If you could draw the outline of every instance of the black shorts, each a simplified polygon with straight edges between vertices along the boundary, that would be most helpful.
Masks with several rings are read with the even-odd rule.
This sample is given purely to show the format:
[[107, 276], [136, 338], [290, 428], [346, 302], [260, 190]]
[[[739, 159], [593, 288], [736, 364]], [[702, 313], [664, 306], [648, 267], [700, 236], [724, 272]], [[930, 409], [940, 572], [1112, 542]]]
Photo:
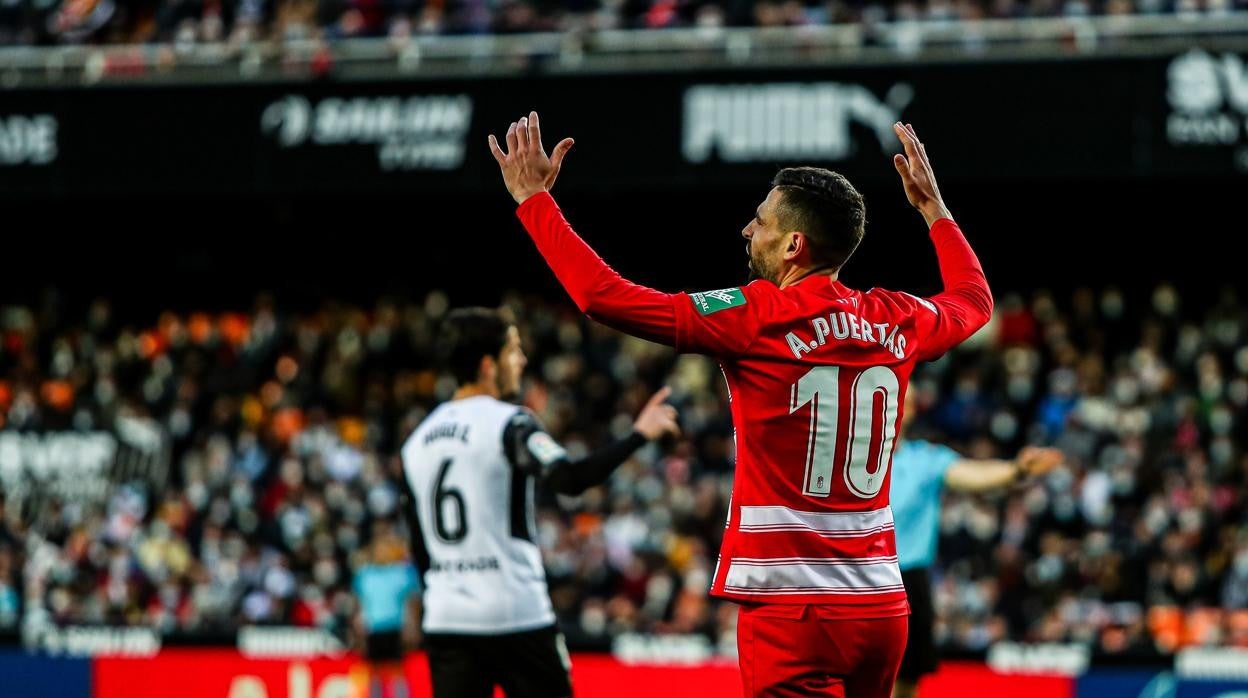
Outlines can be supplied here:
[[563, 637], [554, 626], [536, 630], [500, 635], [425, 634], [425, 645], [430, 666], [434, 698], [492, 698], [495, 685], [501, 686], [507, 698], [567, 698], [572, 695], [569, 672], [570, 663]]
[[917, 684], [920, 678], [925, 675], [935, 673], [938, 666], [938, 659], [934, 638], [934, 610], [932, 600], [931, 583], [927, 568], [918, 568], [902, 572], [902, 577], [911, 609], [907, 644], [898, 675], [898, 680], [906, 683]]
[[401, 661], [403, 654], [401, 632], [397, 631], [380, 632], [368, 634], [365, 639], [365, 658], [371, 662]]

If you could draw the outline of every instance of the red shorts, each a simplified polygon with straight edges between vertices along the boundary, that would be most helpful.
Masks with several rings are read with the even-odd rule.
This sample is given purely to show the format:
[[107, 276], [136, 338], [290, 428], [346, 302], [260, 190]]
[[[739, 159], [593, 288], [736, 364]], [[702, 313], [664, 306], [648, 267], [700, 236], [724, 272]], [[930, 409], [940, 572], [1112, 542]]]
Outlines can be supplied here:
[[738, 615], [737, 638], [745, 698], [794, 698], [814, 696], [834, 696], [840, 698], [889, 698], [905, 650], [908, 622], [907, 616], [849, 620], [828, 618], [829, 612], [815, 605], [742, 605]]

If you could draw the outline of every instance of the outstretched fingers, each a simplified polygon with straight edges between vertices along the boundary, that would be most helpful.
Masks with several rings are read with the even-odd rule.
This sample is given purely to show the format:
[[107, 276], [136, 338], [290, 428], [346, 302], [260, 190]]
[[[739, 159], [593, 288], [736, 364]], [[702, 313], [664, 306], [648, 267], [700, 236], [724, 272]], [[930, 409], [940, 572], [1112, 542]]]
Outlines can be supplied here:
[[516, 130], [519, 149], [523, 155], [531, 146], [530, 139], [530, 131], [527, 117], [521, 117], [517, 124]]
[[517, 132], [518, 123], [512, 121], [505, 136], [507, 145], [507, 152], [509, 156], [515, 154], [519, 148], [519, 142]]
[[500, 166], [506, 165], [506, 153], [503, 151], [494, 135], [490, 134], [487, 139], [491, 152]]
[[894, 124], [894, 130], [903, 146], [907, 160], [911, 162], [916, 162], [920, 159], [919, 148], [917, 138], [899, 122]]
[[565, 138], [557, 144], [553, 150], [550, 158], [553, 166], [558, 170], [561, 166], [563, 160], [574, 144], [574, 140], [570, 138]]
[[927, 156], [924, 143], [918, 138], [917, 133], [911, 124], [907, 123], [906, 127], [910, 135], [917, 147], [922, 163], [930, 170], [930, 161]]
[[527, 136], [529, 141], [530, 147], [537, 149], [539, 151], [543, 151], [541, 139], [539, 118], [536, 111], [531, 111], [527, 118], [528, 133]]

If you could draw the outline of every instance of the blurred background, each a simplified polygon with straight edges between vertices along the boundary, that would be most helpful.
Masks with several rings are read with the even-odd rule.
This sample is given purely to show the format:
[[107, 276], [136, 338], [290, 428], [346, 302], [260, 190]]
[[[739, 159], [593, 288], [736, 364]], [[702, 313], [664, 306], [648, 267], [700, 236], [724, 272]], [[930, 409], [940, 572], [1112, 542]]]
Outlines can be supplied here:
[[[1045, 478], [994, 496], [946, 495], [933, 582], [943, 670], [923, 685], [923, 695], [1215, 696], [1248, 689], [1248, 309], [1238, 246], [1248, 182], [1248, 4], [1243, 0], [973, 0], [913, 2], [696, 0], [0, 0], [0, 206], [5, 244], [0, 310], [0, 667], [25, 681], [0, 695], [163, 696], [195, 671], [182, 696], [343, 696], [362, 632], [353, 572], [407, 534], [398, 510], [399, 444], [453, 385], [434, 363], [440, 317], [456, 305], [505, 304], [519, 315], [530, 360], [524, 400], [575, 455], [622, 435], [651, 389], [669, 383], [685, 429], [680, 441], [643, 449], [604, 486], [575, 499], [547, 497], [538, 521], [554, 605], [574, 655], [574, 679], [583, 695], [728, 695], [736, 691], [735, 608], [706, 596], [732, 487], [733, 443], [725, 390], [714, 362], [622, 336], [582, 319], [527, 240], [484, 142], [531, 109], [541, 112], [546, 139], [577, 138], [555, 192], [571, 222], [625, 277], [669, 291], [740, 285], [748, 278], [740, 233], [779, 166], [811, 163], [844, 172], [867, 197], [868, 235], [842, 276], [848, 285], [936, 293], [941, 282], [921, 218], [908, 207], [891, 165], [893, 121], [912, 122], [926, 143], [944, 195], [983, 262], [998, 302], [993, 321], [966, 344], [917, 373], [918, 433], [973, 457], [1010, 457], [1028, 443], [1061, 447], [1067, 463]], [[418, 633], [408, 633], [413, 695], [424, 695]]]

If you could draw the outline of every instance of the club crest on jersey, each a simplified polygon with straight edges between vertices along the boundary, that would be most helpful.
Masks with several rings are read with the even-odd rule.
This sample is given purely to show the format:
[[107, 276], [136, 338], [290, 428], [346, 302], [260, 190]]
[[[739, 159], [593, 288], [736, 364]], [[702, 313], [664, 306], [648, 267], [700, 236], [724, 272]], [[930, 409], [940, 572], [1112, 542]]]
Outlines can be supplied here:
[[550, 436], [544, 432], [537, 431], [530, 435], [526, 442], [527, 449], [544, 465], [548, 466], [565, 457], [567, 452]]
[[747, 301], [743, 291], [738, 287], [722, 289], [688, 294], [701, 315], [705, 316], [728, 308], [745, 305]]

